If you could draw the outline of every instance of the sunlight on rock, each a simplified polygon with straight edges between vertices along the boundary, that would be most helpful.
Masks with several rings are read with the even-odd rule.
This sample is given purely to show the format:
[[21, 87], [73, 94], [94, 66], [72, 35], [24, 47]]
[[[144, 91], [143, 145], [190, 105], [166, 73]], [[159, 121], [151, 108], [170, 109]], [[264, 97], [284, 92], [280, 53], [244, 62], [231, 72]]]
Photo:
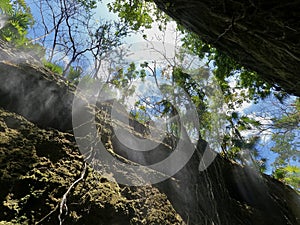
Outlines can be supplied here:
[[9, 18], [5, 15], [0, 15], [0, 29], [1, 29], [5, 26], [8, 19]]

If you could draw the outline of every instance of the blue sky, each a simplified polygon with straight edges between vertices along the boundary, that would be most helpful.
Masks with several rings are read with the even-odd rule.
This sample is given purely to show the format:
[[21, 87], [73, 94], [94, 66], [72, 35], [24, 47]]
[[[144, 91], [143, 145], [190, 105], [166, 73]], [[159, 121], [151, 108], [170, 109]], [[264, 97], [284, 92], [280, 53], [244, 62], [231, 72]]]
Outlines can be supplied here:
[[[270, 165], [274, 160], [277, 155], [269, 150], [273, 144], [269, 138], [267, 141], [260, 143], [263, 145], [258, 146], [261, 157], [269, 158], [267, 162], [268, 169], [267, 173], [271, 173], [271, 169]], [[117, 15], [110, 13], [106, 7], [106, 3], [112, 2], [107, 0], [103, 0], [101, 4], [100, 2], [97, 9], [95, 9], [95, 20], [103, 18], [110, 20], [117, 19]], [[242, 113], [249, 114], [253, 114], [253, 113], [261, 111], [262, 108], [271, 108], [272, 106], [267, 104], [266, 101], [261, 101], [259, 104], [245, 103], [238, 111]], [[169, 26], [167, 31], [164, 37], [164, 42], [174, 45], [175, 35], [174, 31], [175, 27], [175, 22]], [[158, 26], [154, 23], [152, 30], [148, 30], [143, 34], [146, 34], [149, 40], [157, 41], [157, 37], [160, 33]], [[129, 44], [133, 44], [139, 42], [145, 42], [143, 38], [142, 39], [142, 34], [136, 34], [129, 37], [125, 38], [125, 43]], [[37, 20], [40, 16], [37, 10], [32, 4], [36, 0], [25, 0], [31, 7], [33, 15]], [[33, 35], [30, 32], [29, 35]], [[139, 53], [143, 55], [143, 52]]]

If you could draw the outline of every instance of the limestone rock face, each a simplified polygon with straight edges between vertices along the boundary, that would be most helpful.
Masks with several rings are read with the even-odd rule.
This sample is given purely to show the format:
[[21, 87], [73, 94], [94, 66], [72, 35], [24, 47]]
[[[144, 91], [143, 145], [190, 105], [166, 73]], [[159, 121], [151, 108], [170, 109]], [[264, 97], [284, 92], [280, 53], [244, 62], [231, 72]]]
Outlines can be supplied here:
[[67, 81], [60, 76], [55, 74], [46, 68], [37, 60], [33, 57], [31, 52], [18, 50], [10, 47], [8, 44], [0, 40], [0, 107], [1, 107], [15, 113], [20, 114], [43, 129], [49, 127], [58, 129], [61, 131], [72, 131], [72, 122], [71, 113], [73, 97], [75, 87], [67, 83]]
[[[108, 179], [106, 175], [101, 174], [89, 165], [85, 166], [83, 157], [76, 144], [72, 128], [72, 104], [75, 88], [61, 77], [44, 68], [31, 54], [10, 48], [7, 44], [0, 41], [0, 190], [0, 224], [61, 224], [76, 224], [85, 225], [96, 224], [103, 225], [112, 224], [116, 225], [137, 224], [143, 225], [152, 224], [178, 225], [185, 224], [168, 200], [167, 196], [156, 188], [148, 185], [139, 188], [121, 185]], [[118, 175], [131, 179], [123, 170], [119, 168]], [[109, 132], [104, 139], [110, 141]]]
[[[218, 155], [212, 164], [204, 171], [198, 172], [199, 164], [206, 146], [205, 141], [199, 140], [197, 149], [187, 164], [173, 177], [154, 185], [148, 183], [138, 187], [122, 185], [110, 179], [112, 175], [116, 177], [122, 176], [129, 181], [142, 180], [127, 168], [127, 164], [135, 163], [149, 165], [167, 157], [172, 153], [167, 140], [152, 151], [136, 154], [118, 141], [106, 114], [101, 111], [101, 105], [96, 111], [95, 121], [102, 141], [111, 155], [124, 163], [122, 168], [112, 164], [97, 164], [98, 167], [104, 167], [103, 173], [97, 172], [95, 164], [85, 164], [82, 153], [79, 149], [72, 132], [68, 132], [72, 127], [71, 107], [75, 88], [57, 75], [46, 70], [33, 60], [31, 65], [26, 56], [19, 61], [13, 61], [15, 55], [7, 49], [0, 49], [3, 54], [0, 63], [0, 203], [0, 224], [58, 224], [62, 220], [63, 224], [140, 225], [179, 225], [183, 224], [196, 225], [202, 224], [229, 225], [251, 224], [262, 225], [300, 225], [300, 197], [296, 192], [282, 183], [259, 173], [252, 168], [244, 168], [225, 159]], [[148, 177], [165, 175], [157, 171], [146, 168], [142, 168]], [[106, 169], [114, 174], [104, 173]], [[89, 141], [89, 136], [81, 136]], [[48, 94], [48, 87], [52, 94]]]
[[[19, 115], [0, 109], [0, 185], [1, 189], [0, 196], [0, 224], [59, 224], [60, 219], [65, 224], [91, 225], [89, 224], [102, 225], [112, 224], [117, 225], [128, 225], [132, 224], [143, 225], [153, 224], [178, 225], [184, 224], [180, 216], [174, 209], [167, 197], [156, 188], [148, 185], [139, 188], [123, 186], [108, 180], [106, 176], [101, 175], [89, 166], [85, 169], [83, 158], [77, 148], [74, 138], [71, 134], [63, 133], [56, 130], [42, 130]], [[66, 201], [61, 203], [65, 194]]]
[[300, 2], [297, 0], [287, 1], [266, 1], [262, 0], [254, 1], [199, 0], [191, 1], [187, 0], [154, 0], [157, 6], [185, 27], [199, 35], [204, 41], [213, 45], [233, 58], [244, 66], [259, 73], [263, 79], [272, 83], [280, 86], [286, 91], [295, 95], [300, 96], [300, 81], [299, 77], [300, 59], [300, 16], [299, 12], [300, 8]]
[[[146, 185], [138, 187], [125, 186], [108, 180], [107, 174], [101, 174], [89, 166], [85, 167], [82, 155], [78, 150], [73, 134], [59, 132], [53, 129], [47, 130], [41, 129], [29, 122], [21, 116], [1, 109], [0, 114], [0, 211], [0, 224], [59, 224], [59, 218], [64, 224], [135, 225], [174, 225], [188, 224], [197, 225], [205, 221], [210, 224], [227, 225], [251, 224], [262, 225], [298, 225], [300, 217], [300, 197], [292, 189], [269, 177], [261, 175], [251, 168], [243, 168], [219, 156], [207, 170], [199, 172], [198, 168], [201, 157], [201, 146], [184, 168], [172, 178], [155, 185]], [[132, 180], [131, 176], [126, 170], [121, 168], [117, 173]], [[62, 201], [64, 196], [67, 201]]]

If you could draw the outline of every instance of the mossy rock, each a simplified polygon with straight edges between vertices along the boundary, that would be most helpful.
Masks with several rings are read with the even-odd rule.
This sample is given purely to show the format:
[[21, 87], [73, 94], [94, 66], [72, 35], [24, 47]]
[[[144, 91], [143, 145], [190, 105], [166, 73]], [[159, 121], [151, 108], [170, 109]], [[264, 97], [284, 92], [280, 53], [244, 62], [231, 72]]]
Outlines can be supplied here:
[[[0, 196], [0, 224], [59, 224], [59, 215], [64, 224], [104, 224], [118, 224], [122, 225], [131, 224], [183, 224], [181, 217], [175, 211], [165, 195], [152, 186], [134, 187], [121, 186], [109, 180], [88, 166], [85, 171], [83, 178], [71, 188], [72, 184], [81, 177], [85, 164], [82, 156], [77, 148], [72, 135], [52, 130], [46, 130], [40, 129], [20, 116], [0, 109], [0, 185], [1, 189]], [[61, 204], [62, 198], [70, 187], [65, 204]]]

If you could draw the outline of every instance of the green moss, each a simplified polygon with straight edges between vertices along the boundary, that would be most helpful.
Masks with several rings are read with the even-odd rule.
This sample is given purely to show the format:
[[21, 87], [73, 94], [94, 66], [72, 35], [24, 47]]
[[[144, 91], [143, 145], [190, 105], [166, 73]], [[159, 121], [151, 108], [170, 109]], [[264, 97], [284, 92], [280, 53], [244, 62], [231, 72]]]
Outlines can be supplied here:
[[[4, 111], [0, 109], [0, 125], [6, 132], [0, 132], [0, 184], [1, 188], [0, 197], [0, 212], [0, 224], [36, 224], [39, 220], [41, 224], [54, 224], [58, 223], [59, 206], [62, 198], [72, 183], [80, 177], [84, 166], [83, 159], [78, 150], [75, 143], [71, 142], [70, 134], [66, 134], [53, 130], [46, 131], [38, 128], [18, 115]], [[181, 219], [163, 194], [153, 187], [129, 188], [122, 188], [117, 183], [111, 182], [104, 176], [88, 167], [84, 179], [72, 188], [67, 197], [68, 212], [63, 216], [64, 224], [110, 224], [114, 223], [123, 225], [130, 224], [180, 224]], [[109, 135], [105, 138], [108, 140], [107, 147], [112, 148]]]

